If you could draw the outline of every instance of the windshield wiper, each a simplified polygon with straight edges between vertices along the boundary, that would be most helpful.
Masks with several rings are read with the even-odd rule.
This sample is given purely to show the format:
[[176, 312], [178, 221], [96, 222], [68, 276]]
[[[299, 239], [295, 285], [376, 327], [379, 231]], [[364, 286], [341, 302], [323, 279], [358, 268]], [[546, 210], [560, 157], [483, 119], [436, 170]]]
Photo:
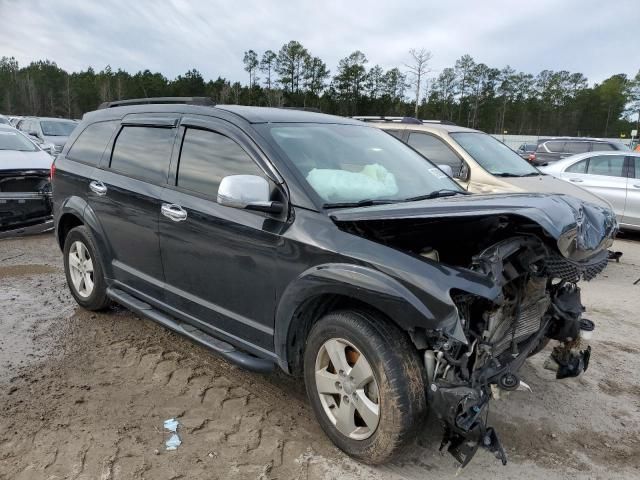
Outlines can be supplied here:
[[465, 195], [469, 195], [470, 193], [466, 191], [461, 190], [449, 189], [440, 189], [431, 192], [428, 194], [421, 195], [407, 198], [402, 201], [406, 202], [417, 201], [421, 200], [438, 198], [441, 197], [453, 196], [458, 194]]
[[396, 203], [400, 200], [386, 199], [365, 199], [355, 202], [346, 202], [326, 203], [321, 206], [326, 209], [337, 208], [347, 208], [368, 206], [377, 205], [382, 205], [387, 204]]

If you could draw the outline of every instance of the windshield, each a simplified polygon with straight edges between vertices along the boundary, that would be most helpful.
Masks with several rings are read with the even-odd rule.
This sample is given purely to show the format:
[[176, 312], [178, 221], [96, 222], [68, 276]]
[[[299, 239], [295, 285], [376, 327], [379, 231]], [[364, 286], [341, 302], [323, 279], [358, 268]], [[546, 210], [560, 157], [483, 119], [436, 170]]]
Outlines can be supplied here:
[[288, 159], [325, 203], [325, 207], [344, 203], [408, 201], [413, 198], [432, 194], [439, 197], [438, 192], [445, 190], [449, 194], [464, 193], [457, 184], [431, 163], [400, 141], [379, 129], [365, 126], [332, 124], [298, 124], [269, 127], [270, 135]]
[[40, 123], [42, 131], [45, 136], [69, 136], [75, 128], [77, 124], [75, 122], [62, 120], [58, 121], [53, 120], [51, 121], [41, 121]]
[[28, 152], [33, 152], [39, 149], [29, 140], [21, 134], [17, 132], [8, 131], [4, 130], [0, 130], [0, 150], [8, 150]]
[[501, 176], [518, 176], [539, 175], [540, 172], [512, 150], [501, 142], [489, 135], [479, 132], [455, 132], [450, 134], [453, 139], [481, 166], [491, 174]]

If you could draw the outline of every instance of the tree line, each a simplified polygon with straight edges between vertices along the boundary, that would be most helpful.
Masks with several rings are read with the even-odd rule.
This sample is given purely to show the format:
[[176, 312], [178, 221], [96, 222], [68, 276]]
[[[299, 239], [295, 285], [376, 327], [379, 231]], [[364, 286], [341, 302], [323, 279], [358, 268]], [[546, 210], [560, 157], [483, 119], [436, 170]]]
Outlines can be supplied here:
[[469, 55], [463, 55], [453, 65], [435, 73], [428, 67], [433, 55], [425, 49], [411, 49], [401, 67], [385, 69], [378, 65], [370, 65], [366, 55], [358, 50], [341, 59], [333, 73], [322, 59], [314, 55], [298, 41], [289, 41], [277, 51], [245, 51], [242, 58], [247, 78], [242, 82], [221, 78], [206, 81], [196, 68], [171, 80], [158, 72], [146, 70], [132, 74], [121, 69], [114, 71], [109, 66], [98, 72], [91, 68], [77, 72], [67, 72], [48, 60], [40, 60], [21, 67], [14, 58], [0, 57], [0, 113], [9, 114], [79, 118], [85, 112], [95, 109], [101, 102], [130, 98], [165, 96], [209, 96], [217, 103], [269, 106], [306, 107], [337, 115], [395, 115], [444, 120], [493, 133], [532, 135], [568, 135], [619, 136], [636, 127], [638, 121], [631, 121], [632, 116], [640, 112], [640, 71], [633, 79], [624, 74], [615, 74], [601, 82], [591, 85], [583, 74], [577, 72], [544, 70], [537, 74], [515, 71], [512, 67], [495, 68], [477, 61]]

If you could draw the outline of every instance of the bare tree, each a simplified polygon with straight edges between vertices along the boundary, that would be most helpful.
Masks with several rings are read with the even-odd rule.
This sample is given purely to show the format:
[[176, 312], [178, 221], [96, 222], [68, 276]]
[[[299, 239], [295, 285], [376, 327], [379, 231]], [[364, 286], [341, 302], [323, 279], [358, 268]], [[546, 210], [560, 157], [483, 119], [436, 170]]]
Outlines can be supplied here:
[[420, 102], [421, 85], [426, 75], [429, 71], [428, 64], [432, 57], [431, 52], [423, 48], [419, 49], [421, 50], [411, 49], [409, 52], [412, 58], [412, 64], [404, 64], [409, 69], [409, 73], [412, 77], [411, 84], [415, 89], [416, 94], [415, 99], [415, 110], [414, 114], [417, 119], [418, 115], [418, 111]]
[[259, 69], [267, 75], [266, 80], [267, 89], [272, 89], [272, 83], [271, 79], [272, 75], [272, 71], [274, 70], [277, 57], [276, 53], [271, 50], [266, 50], [263, 54], [260, 63]]

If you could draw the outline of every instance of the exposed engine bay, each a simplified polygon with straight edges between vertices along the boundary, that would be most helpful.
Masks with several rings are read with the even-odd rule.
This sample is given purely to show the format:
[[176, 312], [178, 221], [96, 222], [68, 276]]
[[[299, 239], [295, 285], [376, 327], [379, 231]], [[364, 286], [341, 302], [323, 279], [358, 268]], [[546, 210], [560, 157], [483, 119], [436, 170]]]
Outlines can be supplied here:
[[52, 229], [52, 218], [51, 185], [49, 179], [49, 170], [6, 170], [0, 172], [0, 237], [8, 235], [19, 230], [31, 227], [42, 227], [42, 229]]
[[[426, 331], [422, 352], [427, 378], [427, 398], [430, 409], [442, 422], [444, 433], [441, 450], [448, 450], [464, 468], [480, 447], [490, 451], [506, 465], [507, 457], [494, 429], [487, 424], [489, 402], [501, 392], [529, 388], [519, 375], [519, 371], [527, 358], [541, 351], [551, 340], [557, 343], [544, 367], [555, 372], [557, 379], [577, 376], [588, 369], [591, 350], [587, 340], [594, 328], [593, 322], [584, 318], [578, 281], [594, 279], [608, 264], [607, 237], [615, 233], [615, 225], [598, 240], [599, 247], [588, 254], [575, 245], [584, 240], [578, 226], [559, 239], [550, 237], [537, 223], [507, 215], [466, 218], [435, 218], [362, 221], [343, 225], [352, 232], [419, 257], [426, 261], [458, 267], [478, 273], [497, 287], [494, 298], [483, 297], [454, 287], [450, 291], [463, 335], [456, 338], [440, 330]], [[559, 245], [566, 246], [564, 253]]]

